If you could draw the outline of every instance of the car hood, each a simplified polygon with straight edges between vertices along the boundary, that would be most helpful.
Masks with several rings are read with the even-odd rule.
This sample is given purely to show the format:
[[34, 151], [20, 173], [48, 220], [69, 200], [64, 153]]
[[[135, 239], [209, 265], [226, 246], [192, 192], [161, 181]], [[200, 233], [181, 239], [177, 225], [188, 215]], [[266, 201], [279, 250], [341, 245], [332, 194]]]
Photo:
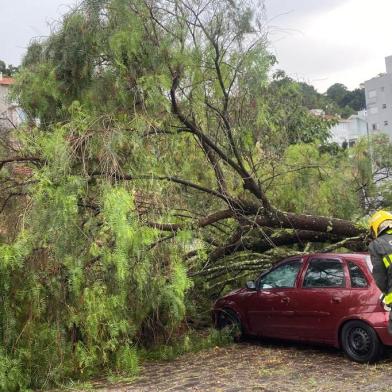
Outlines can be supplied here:
[[230, 292], [219, 299], [226, 299], [236, 295], [245, 291], [247, 290], [244, 288], [240, 288], [235, 290], [234, 290]]

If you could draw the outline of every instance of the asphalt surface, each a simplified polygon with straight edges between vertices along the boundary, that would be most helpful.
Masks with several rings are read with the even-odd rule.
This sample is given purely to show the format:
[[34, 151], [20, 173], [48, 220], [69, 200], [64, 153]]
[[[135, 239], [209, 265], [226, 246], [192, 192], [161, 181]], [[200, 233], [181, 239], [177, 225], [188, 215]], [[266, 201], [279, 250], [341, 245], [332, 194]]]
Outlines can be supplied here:
[[299, 391], [313, 392], [356, 392], [360, 391], [379, 392], [392, 392], [392, 355], [389, 351], [381, 362], [371, 365], [363, 365], [354, 363], [344, 357], [343, 353], [338, 350], [324, 347], [306, 346], [290, 343], [249, 341], [222, 348], [216, 348], [198, 353], [187, 354], [171, 362], [151, 362], [144, 364], [140, 376], [132, 382], [111, 384], [97, 384], [95, 389], [104, 392], [119, 392], [132, 391], [149, 392], [184, 391], [205, 392], [214, 391], [237, 392], [248, 391], [279, 392]]

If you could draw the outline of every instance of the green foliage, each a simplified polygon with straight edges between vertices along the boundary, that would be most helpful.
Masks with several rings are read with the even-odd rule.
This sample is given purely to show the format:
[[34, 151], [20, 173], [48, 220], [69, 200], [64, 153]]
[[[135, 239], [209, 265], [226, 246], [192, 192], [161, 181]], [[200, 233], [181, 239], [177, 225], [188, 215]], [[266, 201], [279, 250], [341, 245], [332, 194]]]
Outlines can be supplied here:
[[165, 307], [166, 313], [171, 321], [172, 322], [177, 323], [183, 319], [185, 315], [185, 295], [186, 291], [190, 288], [191, 284], [190, 280], [187, 276], [187, 271], [181, 262], [177, 261], [172, 267], [172, 274], [169, 285], [165, 289], [161, 294], [162, 296], [162, 302]]
[[391, 180], [392, 158], [392, 145], [388, 136], [384, 134], [374, 135], [369, 139], [365, 138], [356, 145], [354, 150], [358, 171], [358, 176], [360, 183], [364, 190], [364, 194], [368, 200], [370, 210], [384, 209], [389, 210], [392, 208], [392, 184]]
[[38, 63], [34, 68], [34, 72], [31, 72], [24, 68], [19, 72], [16, 84], [13, 88], [14, 97], [18, 97], [19, 102], [28, 116], [32, 119], [39, 118], [42, 122], [45, 125], [57, 119], [63, 118], [64, 114], [61, 101], [62, 96], [59, 88], [59, 84], [56, 78], [53, 65], [49, 63]]
[[309, 109], [322, 109], [326, 114], [334, 116], [339, 116], [346, 118], [366, 108], [366, 102], [364, 88], [359, 88], [349, 91], [346, 86], [339, 83], [337, 83], [328, 88], [327, 92], [324, 94], [319, 93], [313, 86], [303, 82], [296, 82], [290, 78], [282, 71], [277, 71], [274, 76], [275, 81], [272, 83], [277, 85], [294, 84], [298, 90], [299, 94], [297, 101], [299, 100], [303, 106]]
[[330, 135], [329, 131], [333, 122], [320, 117], [315, 116], [309, 112], [308, 108], [309, 102], [306, 101], [306, 96], [304, 93], [304, 84], [298, 83], [288, 77], [283, 72], [279, 72], [274, 74], [274, 80], [267, 86], [263, 89], [264, 103], [258, 117], [258, 122], [263, 129], [270, 128], [272, 132], [267, 132], [268, 138], [265, 142], [271, 144], [271, 136], [275, 139], [273, 143], [283, 149], [290, 145], [298, 143], [311, 143], [317, 140], [322, 143], [326, 141]]
[[18, 69], [18, 67], [16, 67], [11, 64], [7, 65], [4, 61], [0, 60], [0, 73], [4, 74], [2, 75], [10, 77], [17, 73]]
[[22, 65], [23, 68], [30, 67], [28, 66], [32, 67], [36, 64], [39, 64], [42, 59], [43, 53], [43, 45], [38, 41], [34, 40], [34, 41], [30, 43], [29, 48], [28, 46], [27, 51], [23, 58]]
[[5, 353], [1, 349], [0, 354], [0, 390], [5, 391], [14, 392], [27, 390], [27, 386], [29, 385], [29, 381], [26, 377], [25, 373], [22, 369], [21, 363], [16, 359], [12, 359]]
[[332, 100], [339, 104], [343, 104], [344, 99], [346, 96], [348, 91], [346, 86], [340, 83], [336, 83], [328, 88], [326, 95]]
[[211, 330], [207, 331], [202, 335], [196, 332], [187, 333], [180, 338], [176, 339], [169, 345], [160, 345], [151, 350], [141, 352], [141, 357], [145, 360], [173, 360], [182, 355], [191, 352], [197, 352], [205, 349], [228, 345], [233, 342], [233, 339], [230, 331], [226, 330], [219, 331], [212, 328]]
[[116, 370], [123, 373], [130, 374], [137, 374], [139, 369], [139, 361], [137, 352], [134, 348], [130, 347], [124, 347], [119, 350], [116, 356]]
[[[29, 228], [35, 235], [21, 234], [20, 239], [12, 245], [4, 245], [0, 248], [2, 273], [0, 290], [3, 298], [8, 298], [2, 304], [0, 321], [2, 326], [3, 341], [16, 348], [9, 358], [4, 356], [4, 368], [17, 361], [5, 382], [12, 386], [23, 380], [24, 385], [41, 385], [44, 380], [59, 381], [65, 377], [89, 377], [106, 368], [129, 374], [137, 374], [138, 362], [136, 350], [132, 348], [141, 325], [152, 312], [163, 311], [162, 321], [172, 328], [183, 319], [185, 312], [185, 292], [191, 286], [185, 269], [173, 254], [172, 260], [166, 255], [168, 266], [162, 269], [158, 259], [141, 258], [141, 250], [156, 237], [150, 228], [144, 229], [132, 214], [132, 197], [125, 189], [105, 186], [102, 193], [102, 224], [81, 233], [77, 220], [78, 216], [77, 201], [83, 196], [73, 178], [65, 177], [61, 184], [53, 184], [41, 176], [35, 199], [36, 206], [42, 212], [40, 205], [44, 203], [50, 212], [42, 216], [35, 215]], [[31, 243], [50, 244], [51, 253], [41, 253], [41, 260], [30, 257]], [[86, 242], [90, 242], [90, 252], [85, 252]], [[23, 278], [23, 287], [17, 282]], [[80, 336], [80, 340], [74, 340], [76, 336]]]
[[271, 196], [282, 209], [310, 214], [317, 214], [327, 216], [334, 216], [344, 219], [349, 218], [360, 211], [359, 201], [355, 192], [357, 185], [352, 175], [353, 169], [350, 157], [344, 152], [334, 156], [320, 152], [319, 148], [313, 144], [298, 144], [289, 147], [285, 152], [284, 159], [278, 169], [279, 176], [273, 179], [274, 185], [271, 192]]
[[13, 270], [21, 267], [23, 263], [24, 258], [28, 255], [31, 250], [30, 245], [28, 233], [22, 231], [12, 245], [4, 244], [0, 245], [0, 270], [5, 272], [8, 270]]
[[[4, 367], [18, 361], [6, 382], [11, 386], [20, 382], [24, 385], [39, 386], [46, 380], [51, 383], [60, 381], [65, 377], [90, 377], [105, 368], [136, 375], [138, 368], [138, 358], [134, 345], [142, 324], [154, 313], [162, 312], [161, 323], [172, 329], [183, 319], [185, 312], [185, 293], [190, 286], [186, 270], [174, 252], [169, 250], [165, 254], [165, 265], [161, 265], [160, 259], [153, 253], [145, 255], [142, 251], [158, 238], [158, 230], [143, 226], [135, 213], [132, 190], [117, 186], [104, 181], [94, 187], [98, 196], [100, 213], [98, 219], [94, 219], [94, 211], [81, 213], [80, 206], [88, 202], [89, 186], [86, 178], [70, 174], [70, 156], [65, 129], [59, 128], [48, 134], [39, 132], [30, 136], [34, 142], [29, 148], [39, 150], [48, 164], [36, 173], [33, 197], [34, 208], [29, 214], [27, 228], [12, 245], [5, 244], [0, 247], [1, 297], [8, 299], [2, 303], [0, 324], [6, 347], [14, 346], [14, 352], [4, 359]], [[35, 257], [32, 247], [47, 249]], [[180, 245], [187, 239], [179, 238]]]
[[340, 83], [336, 83], [328, 88], [326, 95], [331, 101], [338, 105], [340, 110], [338, 113], [342, 115], [344, 118], [348, 118], [351, 115], [357, 112], [366, 108], [365, 92], [363, 88], [354, 89], [353, 91], [349, 91], [346, 86]]

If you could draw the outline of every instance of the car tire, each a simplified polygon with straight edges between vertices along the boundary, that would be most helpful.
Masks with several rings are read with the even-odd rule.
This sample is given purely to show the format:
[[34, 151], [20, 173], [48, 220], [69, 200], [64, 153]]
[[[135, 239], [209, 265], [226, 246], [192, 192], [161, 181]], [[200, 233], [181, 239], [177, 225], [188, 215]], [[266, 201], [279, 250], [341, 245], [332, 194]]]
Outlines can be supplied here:
[[341, 345], [346, 355], [352, 360], [359, 363], [371, 363], [377, 361], [383, 353], [383, 346], [377, 334], [374, 329], [364, 322], [355, 320], [347, 322], [343, 327], [341, 331]]
[[219, 312], [218, 321], [217, 325], [219, 330], [228, 329], [230, 334], [236, 342], [240, 341], [243, 336], [243, 330], [241, 322], [238, 316], [233, 310], [229, 309], [224, 309]]

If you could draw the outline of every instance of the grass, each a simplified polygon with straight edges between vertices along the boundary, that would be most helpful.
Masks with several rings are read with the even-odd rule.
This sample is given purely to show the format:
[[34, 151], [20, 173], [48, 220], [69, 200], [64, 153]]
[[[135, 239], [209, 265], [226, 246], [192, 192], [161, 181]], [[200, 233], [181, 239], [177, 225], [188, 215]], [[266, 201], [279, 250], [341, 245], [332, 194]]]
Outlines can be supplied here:
[[218, 331], [214, 329], [210, 329], [207, 334], [202, 334], [195, 332], [186, 333], [182, 338], [180, 338], [168, 345], [161, 345], [149, 350], [144, 350], [140, 351], [140, 356], [141, 360], [173, 360], [180, 356], [191, 352], [195, 353], [207, 349], [219, 346], [223, 346], [233, 343], [233, 338], [230, 331], [226, 330]]
[[[232, 331], [228, 330], [218, 331], [213, 328], [202, 334], [194, 331], [189, 332], [182, 336], [177, 338], [170, 344], [157, 346], [151, 349], [139, 349], [137, 353], [141, 362], [146, 361], [171, 361], [187, 353], [194, 353], [219, 346], [219, 347], [228, 345], [233, 342]], [[138, 376], [130, 376], [125, 373], [112, 373], [104, 375], [103, 379], [95, 383], [90, 381], [84, 382], [70, 381], [58, 387], [57, 391], [83, 391], [88, 392], [96, 390], [97, 386], [104, 384], [128, 383], [136, 380]]]

